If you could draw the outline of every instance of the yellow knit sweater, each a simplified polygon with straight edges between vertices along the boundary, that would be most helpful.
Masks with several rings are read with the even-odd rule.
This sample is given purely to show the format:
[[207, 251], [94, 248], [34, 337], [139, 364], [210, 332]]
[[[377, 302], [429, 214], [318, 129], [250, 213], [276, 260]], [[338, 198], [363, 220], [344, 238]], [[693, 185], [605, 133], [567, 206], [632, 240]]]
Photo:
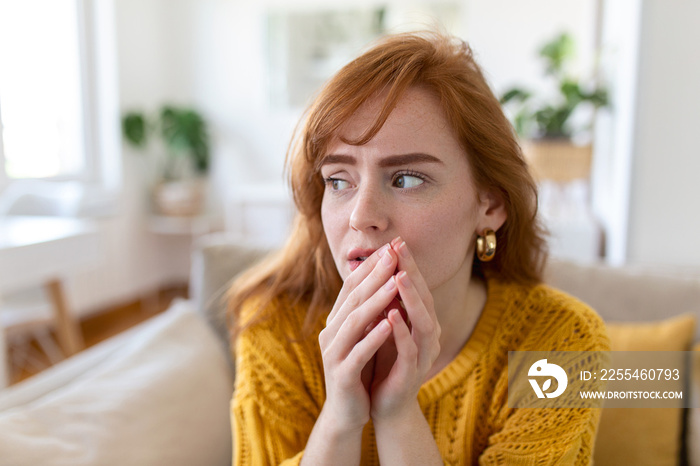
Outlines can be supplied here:
[[[438, 374], [422, 386], [418, 396], [420, 405], [433, 433], [445, 464], [504, 464], [515, 465], [590, 464], [599, 414], [598, 409], [512, 409], [507, 407], [507, 351], [601, 351], [610, 349], [602, 320], [587, 306], [567, 295], [543, 285], [532, 287], [503, 283], [491, 278], [487, 283], [488, 295], [485, 307], [469, 340], [454, 360]], [[319, 323], [312, 335], [306, 339], [296, 338], [304, 318], [304, 308], [276, 309], [274, 317], [244, 331], [236, 343], [237, 376], [231, 410], [234, 435], [234, 465], [298, 464], [309, 436], [325, 400], [324, 376], [318, 341], [323, 322]], [[379, 465], [373, 429], [370, 422], [364, 432], [362, 446], [362, 465]]]

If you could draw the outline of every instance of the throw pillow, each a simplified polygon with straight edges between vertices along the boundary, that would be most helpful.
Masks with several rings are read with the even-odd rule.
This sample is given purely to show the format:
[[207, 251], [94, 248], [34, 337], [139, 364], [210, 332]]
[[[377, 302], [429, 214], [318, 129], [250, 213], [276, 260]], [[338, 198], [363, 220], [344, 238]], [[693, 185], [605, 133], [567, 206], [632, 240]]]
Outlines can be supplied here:
[[[229, 405], [233, 384], [233, 378], [224, 353], [213, 332], [188, 302], [179, 302], [167, 311], [140, 325], [138, 330], [98, 364], [53, 391], [29, 390], [36, 398], [13, 396], [21, 402], [0, 412], [0, 463], [15, 465], [155, 465], [230, 464], [232, 455]], [[13, 391], [26, 389], [18, 384]], [[60, 363], [53, 371], [61, 371]]]
[[[683, 409], [667, 408], [603, 408], [594, 453], [594, 464], [599, 465], [618, 465], [625, 464], [662, 466], [667, 465], [677, 465], [680, 457]], [[694, 316], [687, 314], [652, 323], [607, 323], [611, 344], [611, 351], [689, 351], [695, 331], [696, 321]]]
[[700, 438], [700, 344], [696, 344], [693, 349], [693, 359], [691, 364], [693, 377], [690, 384], [691, 390], [691, 398], [693, 407], [688, 410], [687, 425], [687, 438], [697, 440], [687, 442], [688, 464], [695, 465], [700, 465], [700, 441], [696, 441]]

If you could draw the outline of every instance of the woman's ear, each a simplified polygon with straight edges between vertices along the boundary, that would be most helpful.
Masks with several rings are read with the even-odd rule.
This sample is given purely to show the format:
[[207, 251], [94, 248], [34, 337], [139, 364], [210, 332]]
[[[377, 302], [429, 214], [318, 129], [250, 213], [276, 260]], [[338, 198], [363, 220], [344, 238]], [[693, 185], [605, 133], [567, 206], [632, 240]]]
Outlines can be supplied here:
[[477, 233], [480, 233], [487, 229], [491, 229], [497, 231], [503, 224], [507, 218], [505, 202], [500, 194], [494, 190], [484, 190], [479, 193], [480, 207], [480, 217], [477, 226]]

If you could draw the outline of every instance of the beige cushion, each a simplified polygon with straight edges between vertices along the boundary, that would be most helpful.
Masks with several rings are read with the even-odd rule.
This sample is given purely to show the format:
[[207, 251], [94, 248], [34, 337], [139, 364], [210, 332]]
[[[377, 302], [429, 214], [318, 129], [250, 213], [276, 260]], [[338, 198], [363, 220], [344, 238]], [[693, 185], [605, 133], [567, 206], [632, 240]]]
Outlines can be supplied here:
[[[141, 325], [127, 340], [122, 337], [120, 347], [91, 360], [100, 362], [82, 373], [73, 364], [65, 368], [71, 377], [61, 377], [62, 364], [55, 365], [50, 375], [54, 382], [30, 379], [0, 394], [0, 463], [16, 466], [31, 465], [229, 465], [232, 457], [230, 422], [228, 416], [233, 380], [224, 352], [212, 331], [188, 302], [179, 302], [166, 312]], [[100, 347], [90, 349], [100, 352]]]
[[[651, 465], [655, 466], [676, 465], [680, 456], [683, 409], [667, 408], [603, 408], [594, 453], [594, 464], [599, 465]], [[695, 332], [696, 320], [694, 316], [684, 315], [662, 321], [650, 323], [607, 323], [612, 351], [686, 351], [690, 349], [692, 338]]]

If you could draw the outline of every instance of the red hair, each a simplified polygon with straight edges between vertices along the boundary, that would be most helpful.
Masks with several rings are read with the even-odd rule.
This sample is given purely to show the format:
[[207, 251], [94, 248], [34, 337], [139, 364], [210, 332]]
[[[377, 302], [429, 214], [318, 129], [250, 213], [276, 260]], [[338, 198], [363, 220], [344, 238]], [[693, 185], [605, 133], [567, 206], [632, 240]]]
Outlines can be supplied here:
[[369, 50], [343, 68], [326, 84], [307, 111], [296, 131], [287, 154], [286, 165], [294, 199], [298, 211], [292, 234], [284, 248], [237, 281], [231, 289], [229, 309], [233, 317], [249, 298], [256, 297], [260, 311], [279, 299], [305, 303], [309, 309], [305, 326], [307, 330], [326, 312], [330, 310], [343, 283], [337, 271], [322, 227], [321, 204], [325, 187], [319, 169], [327, 147], [340, 128], [364, 102], [379, 94], [386, 96], [375, 121], [357, 140], [345, 142], [360, 145], [366, 143], [378, 132], [407, 89], [418, 86], [429, 90], [437, 96], [456, 136], [466, 151], [477, 188], [495, 192], [504, 202], [508, 218], [497, 232], [497, 252], [492, 262], [482, 263], [475, 259], [475, 273], [499, 276], [501, 280], [532, 283], [540, 281], [546, 255], [542, 229], [537, 219], [537, 190], [523, 157], [514, 132], [474, 58], [471, 50], [463, 41], [436, 32], [395, 34], [381, 39]]

